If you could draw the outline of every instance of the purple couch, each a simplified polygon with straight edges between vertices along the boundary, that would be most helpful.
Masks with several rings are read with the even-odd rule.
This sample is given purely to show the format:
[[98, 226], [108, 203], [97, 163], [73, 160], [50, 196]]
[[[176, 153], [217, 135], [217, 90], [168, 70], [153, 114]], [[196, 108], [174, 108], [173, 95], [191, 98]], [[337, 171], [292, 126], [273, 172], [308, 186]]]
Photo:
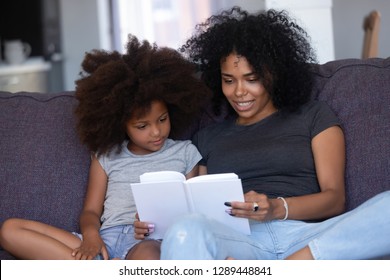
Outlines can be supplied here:
[[[0, 224], [9, 217], [21, 217], [45, 222], [70, 231], [78, 231], [78, 217], [81, 210], [86, 188], [90, 158], [86, 147], [80, 144], [75, 129], [75, 122], [73, 111], [77, 102], [72, 92], [54, 93], [48, 94], [23, 92], [14, 94], [0, 91]], [[346, 184], [347, 192], [347, 209], [351, 209], [378, 193], [390, 189], [390, 140], [390, 58], [378, 59], [365, 60], [355, 59], [333, 61], [323, 65], [313, 65], [313, 74], [316, 80], [313, 98], [327, 101], [342, 121], [346, 136], [347, 154]], [[195, 126], [195, 130], [214, 121], [214, 118], [206, 114], [202, 121]], [[0, 248], [0, 259], [13, 259], [11, 255]], [[193, 133], [193, 128], [186, 137]]]

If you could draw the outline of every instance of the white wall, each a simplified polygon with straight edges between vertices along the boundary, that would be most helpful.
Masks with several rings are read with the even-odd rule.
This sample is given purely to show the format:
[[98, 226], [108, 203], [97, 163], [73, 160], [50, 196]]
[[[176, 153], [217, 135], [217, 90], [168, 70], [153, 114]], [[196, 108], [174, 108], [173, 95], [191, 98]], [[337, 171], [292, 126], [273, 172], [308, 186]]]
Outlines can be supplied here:
[[[292, 11], [294, 15], [301, 17], [313, 40], [313, 44], [317, 48], [317, 52], [320, 63], [335, 59], [352, 58], [360, 58], [363, 44], [363, 32], [362, 25], [364, 16], [374, 9], [378, 9], [382, 15], [381, 28], [379, 38], [379, 57], [390, 57], [390, 38], [389, 34], [390, 22], [390, 0], [384, 0], [220, 0], [227, 8], [237, 4], [250, 11], [273, 7], [279, 8], [283, 5]], [[73, 90], [75, 81], [79, 76], [80, 68], [85, 52], [94, 49], [111, 49], [110, 41], [109, 16], [108, 0], [60, 0], [61, 21], [64, 63], [64, 84], [65, 90]], [[319, 5], [325, 2], [325, 6], [319, 6], [313, 12], [313, 5]], [[326, 8], [327, 3], [331, 3], [331, 9]], [[306, 10], [303, 5], [307, 5], [312, 7]]]
[[108, 1], [104, 0], [60, 0], [61, 29], [63, 58], [64, 90], [74, 90], [75, 86], [75, 80], [79, 78], [80, 67], [86, 51], [94, 49], [111, 49], [109, 34], [109, 14]]
[[316, 52], [319, 63], [323, 63], [335, 59], [332, 13], [332, 0], [264, 0], [266, 9], [274, 8], [280, 10], [284, 9], [288, 11], [292, 17], [296, 19], [298, 24], [305, 29], [310, 37], [312, 45]]
[[363, 40], [364, 36], [363, 27], [363, 18], [373, 10], [378, 9], [381, 14], [381, 24], [379, 36], [379, 42], [378, 57], [390, 57], [390, 0], [333, 0], [333, 18], [334, 30], [335, 52], [335, 59], [352, 58], [361, 58], [363, 46]]
[[323, 63], [335, 59], [333, 28], [332, 19], [332, 0], [222, 0], [223, 5], [229, 8], [234, 5], [240, 6], [250, 12], [255, 12], [267, 9], [286, 10], [292, 18], [296, 19], [298, 24], [306, 30], [311, 39], [311, 43], [316, 52], [319, 63]]

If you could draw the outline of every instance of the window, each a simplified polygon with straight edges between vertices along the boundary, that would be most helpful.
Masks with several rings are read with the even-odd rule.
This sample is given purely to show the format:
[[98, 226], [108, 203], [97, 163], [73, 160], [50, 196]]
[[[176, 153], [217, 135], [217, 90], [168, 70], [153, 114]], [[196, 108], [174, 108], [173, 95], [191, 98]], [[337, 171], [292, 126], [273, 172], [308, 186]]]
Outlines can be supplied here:
[[114, 49], [123, 52], [129, 34], [133, 34], [141, 40], [147, 40], [151, 43], [155, 43], [161, 46], [168, 46], [176, 49], [181, 46], [192, 33], [196, 24], [201, 22], [208, 18], [212, 13], [220, 8], [225, 1], [220, 0], [133, 0], [111, 0], [112, 8]]

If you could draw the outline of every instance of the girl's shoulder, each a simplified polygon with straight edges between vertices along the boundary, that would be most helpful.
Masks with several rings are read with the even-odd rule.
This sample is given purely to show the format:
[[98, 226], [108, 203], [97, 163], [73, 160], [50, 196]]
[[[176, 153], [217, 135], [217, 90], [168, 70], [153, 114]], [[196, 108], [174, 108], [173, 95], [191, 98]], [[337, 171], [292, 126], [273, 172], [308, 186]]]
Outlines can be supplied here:
[[177, 150], [183, 149], [187, 149], [195, 146], [193, 145], [191, 140], [175, 140], [168, 138], [166, 141], [166, 149]]

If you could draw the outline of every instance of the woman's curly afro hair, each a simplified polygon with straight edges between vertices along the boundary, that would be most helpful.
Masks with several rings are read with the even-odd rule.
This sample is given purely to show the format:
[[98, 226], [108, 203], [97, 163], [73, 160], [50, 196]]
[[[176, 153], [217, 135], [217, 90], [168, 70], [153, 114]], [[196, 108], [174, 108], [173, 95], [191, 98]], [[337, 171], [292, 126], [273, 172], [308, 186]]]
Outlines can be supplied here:
[[134, 36], [130, 35], [125, 55], [116, 51], [110, 52], [99, 50], [94, 50], [86, 54], [82, 64], [81, 78], [76, 81], [76, 96], [79, 102], [75, 112], [78, 119], [77, 128], [82, 142], [87, 145], [90, 150], [100, 155], [110, 152], [115, 148], [118, 153], [124, 140], [130, 140], [126, 134], [125, 123], [136, 114], [137, 118], [148, 111], [153, 100], [160, 100], [167, 105], [171, 122], [171, 137], [174, 138], [185, 130], [201, 111], [211, 93], [207, 87], [195, 74], [196, 67], [175, 50], [165, 47], [158, 47], [146, 41], [141, 42]]
[[195, 33], [180, 49], [191, 61], [197, 64], [203, 74], [202, 78], [213, 91], [214, 108], [216, 113], [220, 113], [221, 107], [226, 105], [226, 100], [223, 95], [221, 85], [220, 62], [232, 52], [245, 57], [258, 75], [271, 97], [275, 107], [280, 110], [294, 111], [309, 100], [312, 86], [312, 78], [310, 72], [310, 63], [316, 63], [315, 54], [309, 43], [307, 33], [293, 21], [289, 17], [286, 12], [282, 11], [269, 10], [255, 14], [250, 14], [236, 6], [217, 15], [212, 16], [203, 23], [197, 25]]

